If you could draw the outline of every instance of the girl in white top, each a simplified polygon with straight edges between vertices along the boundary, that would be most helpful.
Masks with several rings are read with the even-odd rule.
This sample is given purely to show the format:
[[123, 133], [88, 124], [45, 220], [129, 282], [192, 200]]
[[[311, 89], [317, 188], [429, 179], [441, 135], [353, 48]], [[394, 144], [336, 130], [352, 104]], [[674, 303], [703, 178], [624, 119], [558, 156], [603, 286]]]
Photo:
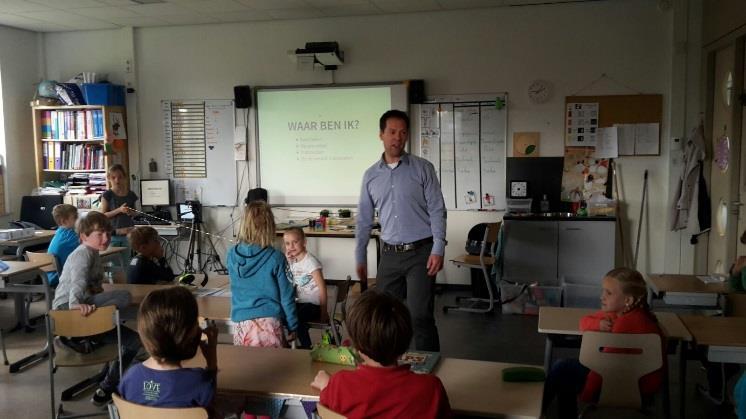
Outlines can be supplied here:
[[317, 259], [306, 250], [306, 238], [302, 229], [294, 227], [286, 230], [283, 236], [285, 251], [296, 292], [296, 307], [299, 323], [297, 334], [298, 339], [302, 348], [310, 348], [311, 344], [307, 323], [311, 321], [328, 322], [327, 308], [327, 293], [321, 265]]

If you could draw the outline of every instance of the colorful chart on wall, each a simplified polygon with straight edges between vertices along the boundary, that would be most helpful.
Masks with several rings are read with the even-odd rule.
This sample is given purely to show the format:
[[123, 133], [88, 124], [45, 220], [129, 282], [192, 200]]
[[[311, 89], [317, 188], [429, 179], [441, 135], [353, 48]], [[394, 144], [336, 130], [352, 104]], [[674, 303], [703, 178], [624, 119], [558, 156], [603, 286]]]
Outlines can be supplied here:
[[428, 98], [426, 103], [412, 106], [413, 152], [432, 162], [438, 175], [447, 210], [505, 209], [505, 186], [507, 119], [507, 95], [503, 93], [474, 95], [447, 95]]
[[566, 108], [566, 125], [567, 129], [565, 146], [595, 146], [597, 139], [598, 120], [599, 112], [599, 103], [567, 103]]
[[593, 157], [594, 153], [594, 149], [584, 148], [565, 148], [564, 164], [561, 193], [561, 200], [567, 202], [578, 202], [582, 200], [588, 200], [595, 195], [605, 195], [609, 178], [609, 159]]

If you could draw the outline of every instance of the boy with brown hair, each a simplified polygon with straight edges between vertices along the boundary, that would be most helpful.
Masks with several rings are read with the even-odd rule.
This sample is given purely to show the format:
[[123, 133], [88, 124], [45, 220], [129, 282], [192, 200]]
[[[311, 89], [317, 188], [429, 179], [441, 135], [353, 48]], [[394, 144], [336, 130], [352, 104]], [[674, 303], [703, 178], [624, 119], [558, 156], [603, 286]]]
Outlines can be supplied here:
[[352, 342], [364, 362], [354, 370], [339, 371], [331, 377], [324, 371], [319, 371], [311, 386], [320, 390], [320, 403], [334, 411], [349, 418], [375, 417], [380, 418], [447, 418], [452, 416], [448, 399], [443, 385], [435, 375], [411, 373], [408, 365], [397, 366], [397, 359], [407, 351], [413, 334], [410, 314], [405, 305], [394, 296], [369, 290], [364, 292], [351, 308], [346, 322]]
[[154, 228], [147, 226], [137, 227], [128, 233], [128, 239], [132, 248], [138, 253], [131, 261], [128, 268], [127, 277], [127, 282], [134, 284], [152, 284], [168, 282], [173, 282], [174, 274], [171, 268], [165, 258], [164, 253], [159, 241], [159, 234]]
[[[103, 268], [100, 258], [99, 252], [106, 249], [110, 243], [112, 226], [108, 218], [100, 212], [90, 211], [85, 217], [78, 221], [77, 228], [81, 243], [69, 256], [63, 269], [52, 306], [56, 310], [78, 309], [83, 316], [88, 316], [100, 306], [115, 305], [120, 311], [130, 305], [131, 295], [127, 290], [117, 290], [104, 292], [102, 287], [103, 275]], [[92, 402], [100, 407], [111, 401], [111, 395], [119, 381], [119, 373], [118, 362], [111, 362], [107, 373], [93, 397]], [[121, 327], [122, 353], [123, 370], [128, 366], [141, 346], [137, 333], [125, 327]], [[114, 343], [117, 339], [116, 329], [100, 336], [100, 343]], [[62, 343], [79, 350], [74, 344], [75, 340], [62, 340]]]
[[[77, 207], [67, 204], [59, 204], [54, 206], [52, 212], [53, 218], [58, 226], [46, 252], [55, 256], [58, 270], [63, 269], [67, 259], [72, 252], [77, 248], [80, 242], [78, 235], [75, 230], [75, 224], [78, 217]], [[49, 286], [56, 287], [59, 282], [59, 273], [56, 271], [46, 273]]]

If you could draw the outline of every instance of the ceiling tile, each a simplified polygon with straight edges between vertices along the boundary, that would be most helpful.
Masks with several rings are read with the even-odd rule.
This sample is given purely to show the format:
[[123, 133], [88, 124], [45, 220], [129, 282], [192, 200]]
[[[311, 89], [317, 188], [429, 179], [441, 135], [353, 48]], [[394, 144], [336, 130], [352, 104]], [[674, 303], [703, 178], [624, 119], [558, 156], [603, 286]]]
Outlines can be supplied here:
[[218, 19], [205, 14], [180, 14], [182, 15], [177, 15], [159, 16], [159, 18], [172, 24], [181, 25], [198, 24], [215, 23], [219, 23]]
[[74, 9], [71, 12], [79, 15], [107, 20], [111, 18], [116, 17], [138, 16], [138, 14], [130, 10], [121, 7], [106, 6], [102, 7]]
[[159, 3], [155, 4], [143, 4], [124, 7], [127, 9], [144, 16], [160, 16], [171, 15], [188, 14], [190, 10], [182, 6], [170, 3]]
[[117, 17], [109, 18], [108, 20], [116, 24], [123, 26], [141, 27], [150, 26], [165, 26], [169, 24], [167, 22], [158, 18], [150, 16], [133, 16], [131, 17]]
[[135, 5], [135, 3], [131, 0], [97, 0], [101, 3], [105, 5], [116, 6], [126, 6]]
[[32, 2], [46, 6], [57, 9], [66, 10], [72, 8], [95, 7], [105, 5], [97, 0], [28, 0]]
[[50, 9], [46, 11], [19, 13], [22, 16], [47, 22], [69, 26], [83, 30], [115, 28], [116, 26], [108, 22], [78, 15], [67, 11]]
[[213, 14], [213, 13], [232, 12], [253, 10], [249, 6], [240, 3], [234, 0], [192, 0], [181, 4], [185, 7], [195, 11]]
[[237, 22], [248, 21], [271, 20], [272, 16], [265, 11], [253, 10], [255, 11], [243, 12], [231, 12], [209, 13], [209, 15], [217, 19], [222, 22]]
[[380, 9], [385, 12], [396, 13], [442, 10], [441, 6], [434, 0], [410, 0], [406, 1], [396, 0], [373, 0], [373, 3]]
[[301, 19], [323, 17], [322, 13], [316, 9], [308, 8], [297, 8], [295, 9], [269, 10], [268, 13], [275, 19]]
[[326, 8], [330, 8], [342, 6], [355, 5], [366, 5], [372, 3], [367, 0], [305, 0], [306, 3], [311, 6], [319, 9]]
[[9, 13], [28, 12], [41, 11], [48, 10], [48, 7], [40, 4], [32, 3], [26, 0], [0, 0], [0, 13]]
[[440, 5], [445, 9], [461, 9], [491, 7], [496, 7], [504, 5], [504, 0], [437, 0]]
[[75, 28], [43, 21], [27, 17], [4, 13], [0, 15], [0, 25], [4, 25], [12, 27], [34, 31], [44, 32], [66, 30], [72, 30]]
[[381, 10], [374, 6], [369, 4], [364, 4], [360, 5], [344, 5], [331, 8], [326, 8], [318, 9], [326, 16], [350, 16], [361, 15], [380, 14]]
[[308, 4], [301, 0], [236, 0], [254, 9], [265, 10], [272, 10], [291, 9], [296, 8], [301, 9], [305, 9], [309, 8]]

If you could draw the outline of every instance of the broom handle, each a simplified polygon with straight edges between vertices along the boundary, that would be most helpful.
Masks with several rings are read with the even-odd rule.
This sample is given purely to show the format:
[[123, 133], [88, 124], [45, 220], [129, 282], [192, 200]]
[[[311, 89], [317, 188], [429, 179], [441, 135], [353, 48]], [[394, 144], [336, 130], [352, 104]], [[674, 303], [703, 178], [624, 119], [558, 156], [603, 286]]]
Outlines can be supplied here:
[[639, 249], [641, 229], [642, 225], [644, 209], [645, 205], [646, 195], [648, 180], [648, 171], [645, 169], [644, 174], [643, 187], [639, 218], [638, 221], [638, 225], [636, 241], [634, 256], [633, 264], [633, 268], [637, 268], [638, 255]]

